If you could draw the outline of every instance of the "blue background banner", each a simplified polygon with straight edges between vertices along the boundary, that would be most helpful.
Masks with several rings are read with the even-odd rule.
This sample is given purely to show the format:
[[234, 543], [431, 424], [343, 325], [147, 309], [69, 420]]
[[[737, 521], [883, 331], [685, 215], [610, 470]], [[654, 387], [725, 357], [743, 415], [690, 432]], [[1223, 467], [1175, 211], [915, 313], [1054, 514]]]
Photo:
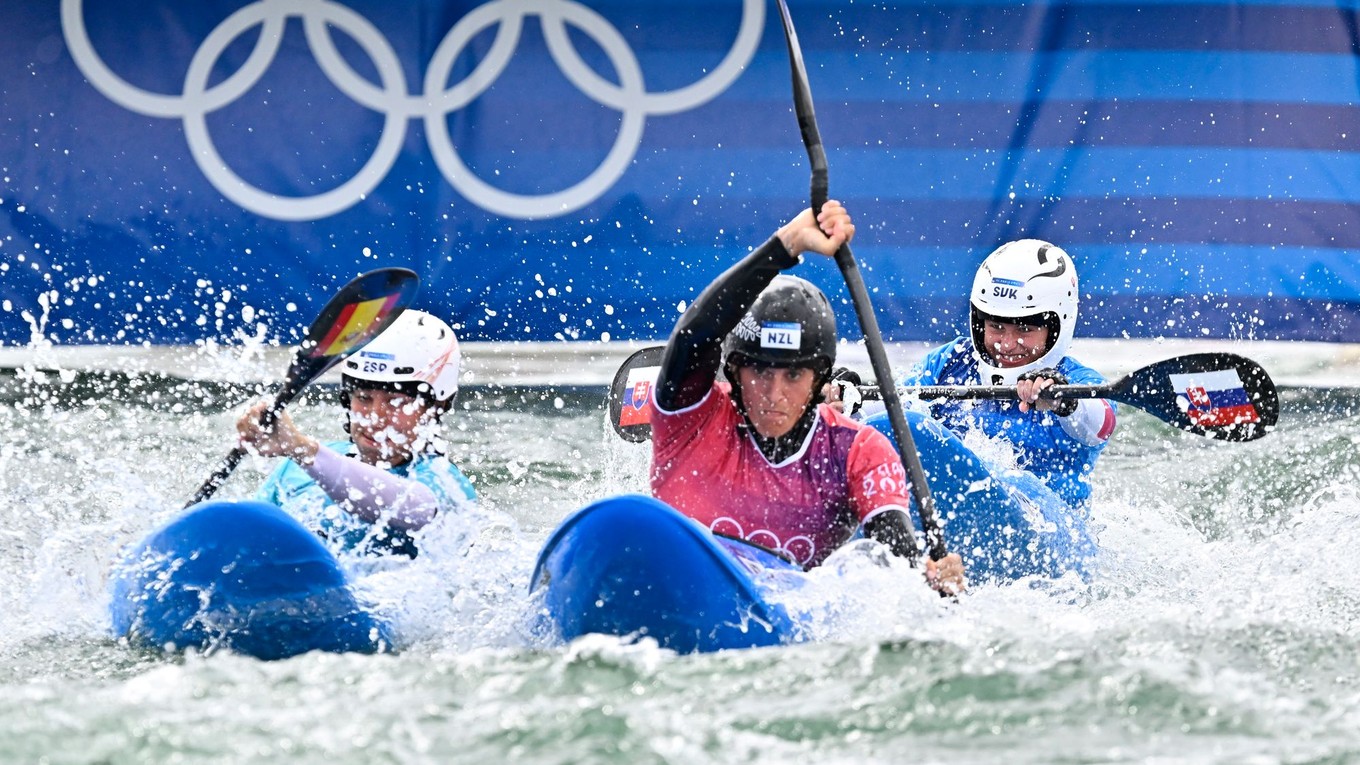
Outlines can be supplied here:
[[[359, 272], [385, 265], [411, 266], [423, 276], [419, 306], [451, 319], [465, 340], [644, 340], [665, 337], [682, 307], [712, 278], [807, 203], [808, 167], [792, 111], [786, 54], [776, 7], [760, 0], [520, 0], [468, 1], [244, 0], [54, 0], [0, 5], [0, 323], [0, 343], [24, 344], [39, 334], [59, 343], [187, 343], [260, 337], [291, 342], [333, 290]], [[1355, 2], [877, 2], [794, 0], [794, 13], [830, 164], [831, 195], [848, 203], [860, 226], [855, 248], [889, 340], [945, 340], [961, 328], [972, 271], [991, 248], [1016, 237], [1048, 238], [1072, 253], [1082, 274], [1081, 336], [1360, 341], [1360, 18]], [[799, 269], [840, 301], [843, 335], [859, 336], [835, 266], [820, 258]]]

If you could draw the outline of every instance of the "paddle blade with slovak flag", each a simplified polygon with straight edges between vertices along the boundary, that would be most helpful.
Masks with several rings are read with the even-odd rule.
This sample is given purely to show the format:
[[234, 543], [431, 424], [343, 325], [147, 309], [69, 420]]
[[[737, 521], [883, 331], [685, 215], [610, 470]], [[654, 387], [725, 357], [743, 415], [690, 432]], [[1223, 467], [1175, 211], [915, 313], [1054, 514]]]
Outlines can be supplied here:
[[1124, 395], [1115, 398], [1134, 397], [1143, 408], [1171, 425], [1190, 432], [1226, 441], [1251, 441], [1262, 436], [1278, 422], [1279, 401], [1275, 386], [1264, 369], [1251, 359], [1229, 353], [1198, 353], [1173, 358], [1139, 370], [1118, 381], [1116, 385]]
[[641, 349], [630, 356], [617, 371], [608, 395], [609, 420], [616, 433], [625, 440], [636, 443], [646, 442], [651, 436], [650, 418], [651, 402], [665, 346], [654, 346]]

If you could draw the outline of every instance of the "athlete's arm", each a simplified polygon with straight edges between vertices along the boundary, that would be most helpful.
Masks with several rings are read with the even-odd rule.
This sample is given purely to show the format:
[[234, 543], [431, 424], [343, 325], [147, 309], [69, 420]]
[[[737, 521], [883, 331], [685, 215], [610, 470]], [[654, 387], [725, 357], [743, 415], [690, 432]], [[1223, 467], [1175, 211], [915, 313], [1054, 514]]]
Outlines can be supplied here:
[[423, 483], [396, 475], [386, 470], [340, 454], [318, 443], [314, 458], [299, 463], [332, 500], [347, 511], [370, 523], [383, 520], [392, 528], [404, 530], [419, 530], [433, 519], [439, 510], [438, 499], [432, 490]]
[[1087, 399], [1079, 402], [1077, 408], [1070, 415], [1060, 418], [1059, 422], [1064, 432], [1082, 444], [1089, 446], [1098, 446], [1108, 441], [1116, 426], [1116, 417], [1113, 405], [1109, 401], [1102, 399]]
[[[1068, 375], [1056, 369], [1042, 369], [1023, 374], [1017, 382], [1017, 393], [1022, 411], [1032, 408], [1042, 411], [1051, 411], [1056, 415], [1063, 431], [1078, 442], [1088, 446], [1097, 446], [1106, 442], [1113, 433], [1116, 423], [1114, 408], [1110, 402], [1102, 399], [1074, 399], [1054, 400], [1040, 396], [1043, 390], [1054, 385], [1069, 385]], [[1103, 381], [1093, 372], [1084, 379], [1070, 381], [1079, 384], [1098, 384]]]
[[[915, 565], [919, 556], [913, 529], [904, 512], [897, 510], [886, 510], [875, 515], [865, 522], [863, 528], [866, 537], [884, 544], [894, 555], [905, 558]], [[950, 553], [938, 561], [925, 559], [925, 572], [927, 580], [931, 587], [947, 595], [958, 595], [966, 590], [966, 577], [960, 554]]]
[[899, 510], [886, 510], [873, 516], [865, 522], [863, 527], [865, 536], [883, 544], [896, 556], [915, 562], [919, 555], [914, 531], [905, 513]]
[[[910, 501], [910, 485], [900, 460], [888, 438], [872, 428], [863, 428], [853, 441], [847, 464], [847, 472], [850, 482], [851, 505], [862, 519], [862, 527], [866, 537], [882, 543], [895, 555], [906, 559], [915, 567], [920, 556], [914, 531], [907, 511]], [[956, 594], [964, 591], [966, 583], [962, 559], [957, 553], [949, 553], [938, 561], [926, 559], [924, 568], [927, 580], [932, 587], [946, 594]]]
[[238, 419], [237, 426], [240, 443], [255, 453], [265, 456], [287, 457], [297, 462], [340, 507], [370, 523], [383, 519], [394, 529], [417, 530], [432, 520], [439, 507], [438, 499], [430, 488], [419, 482], [397, 476], [384, 469], [338, 454], [301, 431], [286, 412], [281, 412], [270, 427], [263, 426], [259, 419], [268, 403], [260, 400]]
[[736, 325], [764, 288], [783, 270], [799, 263], [801, 258], [790, 254], [778, 237], [772, 238], [726, 271], [707, 287], [680, 318], [666, 346], [657, 382], [656, 403], [664, 411], [677, 411], [697, 403], [708, 393], [720, 370], [722, 341]]
[[737, 324], [759, 294], [779, 272], [801, 262], [801, 254], [810, 251], [831, 257], [853, 238], [855, 228], [843, 206], [835, 200], [828, 200], [816, 214], [809, 207], [783, 225], [771, 239], [723, 274], [705, 289], [677, 323], [665, 350], [657, 383], [656, 404], [664, 411], [678, 411], [701, 401], [711, 388], [720, 367], [722, 340]]

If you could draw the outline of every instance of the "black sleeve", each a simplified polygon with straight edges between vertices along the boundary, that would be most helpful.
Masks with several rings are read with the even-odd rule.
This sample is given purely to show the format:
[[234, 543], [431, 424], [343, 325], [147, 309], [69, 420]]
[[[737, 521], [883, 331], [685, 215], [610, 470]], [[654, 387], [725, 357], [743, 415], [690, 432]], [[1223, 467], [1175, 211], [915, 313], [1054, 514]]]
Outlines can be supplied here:
[[705, 289], [680, 318], [667, 343], [657, 381], [656, 402], [664, 411], [677, 411], [700, 401], [711, 388], [720, 368], [722, 343], [727, 334], [735, 327], [763, 289], [783, 270], [799, 263], [801, 259], [790, 254], [777, 237], [772, 238], [723, 273]]
[[896, 510], [889, 510], [878, 514], [864, 524], [865, 537], [878, 541], [888, 547], [893, 554], [906, 559], [916, 566], [919, 557], [913, 527], [904, 513]]

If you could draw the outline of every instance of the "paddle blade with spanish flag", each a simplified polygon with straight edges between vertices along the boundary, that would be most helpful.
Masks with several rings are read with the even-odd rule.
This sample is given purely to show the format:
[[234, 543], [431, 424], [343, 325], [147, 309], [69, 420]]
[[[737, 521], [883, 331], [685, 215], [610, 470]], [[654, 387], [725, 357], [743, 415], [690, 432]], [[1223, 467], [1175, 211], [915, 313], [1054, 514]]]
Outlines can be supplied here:
[[375, 270], [361, 275], [347, 284], [326, 303], [294, 355], [278, 400], [286, 404], [299, 390], [380, 334], [412, 303], [418, 290], [419, 278], [410, 269], [390, 267]]

